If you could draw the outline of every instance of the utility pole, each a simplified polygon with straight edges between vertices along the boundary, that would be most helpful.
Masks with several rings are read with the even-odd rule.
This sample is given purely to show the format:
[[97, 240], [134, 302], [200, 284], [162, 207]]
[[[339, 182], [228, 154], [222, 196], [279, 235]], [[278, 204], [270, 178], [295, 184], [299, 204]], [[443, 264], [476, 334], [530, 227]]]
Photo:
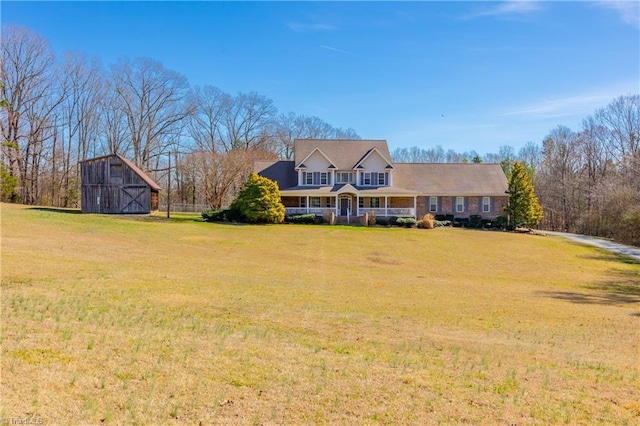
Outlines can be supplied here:
[[170, 208], [171, 188], [171, 151], [169, 151], [168, 173], [167, 197], [167, 218], [170, 218]]

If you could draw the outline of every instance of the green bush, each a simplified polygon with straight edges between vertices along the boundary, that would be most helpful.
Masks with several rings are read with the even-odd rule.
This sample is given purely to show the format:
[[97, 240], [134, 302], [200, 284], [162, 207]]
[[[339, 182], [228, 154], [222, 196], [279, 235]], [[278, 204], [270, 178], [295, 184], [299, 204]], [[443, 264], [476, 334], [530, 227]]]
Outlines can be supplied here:
[[389, 225], [389, 221], [387, 218], [383, 217], [377, 217], [374, 224], [382, 226], [387, 226]]
[[15, 194], [15, 189], [17, 186], [17, 179], [13, 176], [10, 173], [8, 166], [0, 162], [0, 171], [1, 193], [0, 198], [2, 201], [6, 201], [17, 202], [17, 194]]
[[289, 223], [300, 224], [313, 224], [317, 223], [318, 219], [315, 214], [311, 213], [312, 214], [301, 214], [288, 216], [285, 218], [285, 222]]
[[452, 224], [453, 223], [449, 220], [434, 220], [434, 227], [438, 227], [451, 226]]
[[478, 228], [480, 228], [482, 225], [482, 219], [481, 215], [471, 215], [469, 219], [469, 227]]
[[397, 218], [396, 223], [399, 226], [403, 226], [407, 228], [415, 227], [417, 226], [417, 222], [414, 218], [408, 217], [399, 217], [401, 218]]
[[224, 220], [225, 218], [225, 211], [223, 210], [217, 210], [207, 209], [201, 213], [202, 218], [207, 222], [219, 222]]
[[388, 221], [389, 225], [392, 226], [402, 226], [397, 224], [397, 222], [399, 218], [395, 216], [391, 216]]
[[235, 206], [232, 206], [228, 209], [223, 210], [224, 217], [229, 221], [236, 222], [247, 222], [246, 218], [239, 209]]
[[256, 173], [251, 173], [248, 180], [235, 199], [230, 206], [230, 210], [237, 210], [240, 214], [240, 221], [244, 220], [250, 223], [279, 223], [283, 222], [285, 214], [285, 209], [281, 201], [279, 189], [277, 183], [265, 177], [257, 175]]

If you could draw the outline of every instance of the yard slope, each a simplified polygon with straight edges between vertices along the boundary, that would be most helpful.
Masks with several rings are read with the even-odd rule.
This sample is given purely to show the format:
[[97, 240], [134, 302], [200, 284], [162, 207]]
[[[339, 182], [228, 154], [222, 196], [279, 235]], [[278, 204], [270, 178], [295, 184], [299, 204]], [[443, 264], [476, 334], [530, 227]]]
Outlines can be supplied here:
[[412, 423], [535, 424], [562, 423], [634, 424], [640, 420], [639, 386], [640, 264], [602, 251], [553, 237], [455, 229], [418, 230], [325, 226], [250, 226], [202, 223], [185, 216], [169, 220], [156, 216], [117, 217], [2, 204], [2, 418], [40, 418], [47, 424], [107, 423], [188, 424]]

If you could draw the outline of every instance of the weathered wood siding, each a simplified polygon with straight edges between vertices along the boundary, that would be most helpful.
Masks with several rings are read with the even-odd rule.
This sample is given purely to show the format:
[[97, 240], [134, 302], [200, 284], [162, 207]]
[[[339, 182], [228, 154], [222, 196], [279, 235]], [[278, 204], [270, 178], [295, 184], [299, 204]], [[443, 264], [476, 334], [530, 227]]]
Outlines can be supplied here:
[[82, 213], [129, 214], [139, 214], [149, 213], [158, 206], [158, 193], [154, 190], [133, 170], [116, 156], [109, 156], [83, 162], [81, 166], [82, 188], [81, 201]]

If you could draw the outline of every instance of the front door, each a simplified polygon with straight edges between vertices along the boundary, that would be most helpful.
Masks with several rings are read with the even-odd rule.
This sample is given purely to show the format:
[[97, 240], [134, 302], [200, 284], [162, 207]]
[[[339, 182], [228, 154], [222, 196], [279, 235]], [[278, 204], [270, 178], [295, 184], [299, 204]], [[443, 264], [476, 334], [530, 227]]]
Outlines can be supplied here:
[[351, 200], [350, 198], [340, 198], [340, 215], [343, 216], [347, 216], [350, 210]]

